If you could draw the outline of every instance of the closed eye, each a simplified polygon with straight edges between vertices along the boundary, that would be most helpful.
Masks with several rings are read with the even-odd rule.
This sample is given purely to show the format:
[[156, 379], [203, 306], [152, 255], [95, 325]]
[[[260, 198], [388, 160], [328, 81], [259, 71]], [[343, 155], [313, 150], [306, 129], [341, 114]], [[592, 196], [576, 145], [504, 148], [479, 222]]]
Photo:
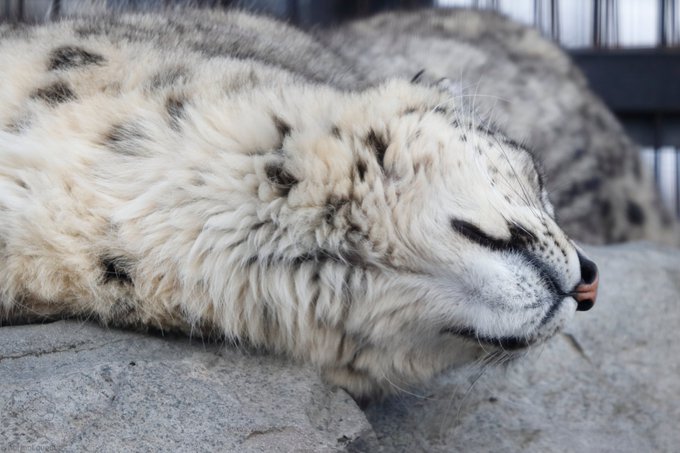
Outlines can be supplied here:
[[485, 233], [478, 227], [466, 221], [455, 219], [451, 219], [451, 225], [454, 230], [455, 231], [471, 241], [476, 243], [482, 246], [496, 250], [501, 250], [507, 247], [507, 241], [500, 239], [493, 238]]
[[475, 225], [469, 222], [457, 219], [451, 219], [451, 225], [454, 230], [469, 240], [482, 246], [493, 250], [516, 251], [526, 249], [528, 245], [536, 240], [536, 236], [525, 228], [517, 224], [509, 224], [510, 235], [510, 239], [499, 239], [488, 235]]

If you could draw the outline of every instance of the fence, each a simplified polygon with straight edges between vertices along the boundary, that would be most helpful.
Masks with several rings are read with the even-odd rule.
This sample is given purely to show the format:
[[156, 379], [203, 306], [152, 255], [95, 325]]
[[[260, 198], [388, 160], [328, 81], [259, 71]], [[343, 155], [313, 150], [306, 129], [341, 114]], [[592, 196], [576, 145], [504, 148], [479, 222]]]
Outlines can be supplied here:
[[440, 0], [438, 6], [458, 6], [498, 10], [520, 21], [534, 26], [569, 50], [573, 58], [585, 73], [591, 86], [617, 115], [630, 135], [640, 146], [644, 168], [652, 174], [665, 204], [680, 218], [680, 85], [677, 80], [680, 73], [680, 10], [676, 0]]

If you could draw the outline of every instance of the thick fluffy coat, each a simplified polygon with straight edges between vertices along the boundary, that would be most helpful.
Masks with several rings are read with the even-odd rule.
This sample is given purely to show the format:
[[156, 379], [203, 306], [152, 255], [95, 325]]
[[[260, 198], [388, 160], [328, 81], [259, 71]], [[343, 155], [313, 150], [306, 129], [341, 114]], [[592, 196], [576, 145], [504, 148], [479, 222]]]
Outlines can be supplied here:
[[397, 80], [362, 90], [346, 90], [362, 83], [358, 75], [279, 56], [283, 38], [300, 43], [297, 52], [318, 52], [318, 59], [340, 60], [302, 34], [271, 21], [239, 13], [178, 15], [137, 15], [68, 21], [37, 28], [0, 28], [0, 128], [0, 318], [3, 322], [59, 316], [91, 317], [112, 325], [147, 326], [218, 336], [284, 353], [313, 362], [334, 382], [361, 396], [384, 392], [425, 380], [446, 367], [544, 341], [575, 312], [574, 290], [582, 279], [583, 258], [555, 221], [553, 209], [530, 153], [459, 106], [446, 86], [425, 86]]

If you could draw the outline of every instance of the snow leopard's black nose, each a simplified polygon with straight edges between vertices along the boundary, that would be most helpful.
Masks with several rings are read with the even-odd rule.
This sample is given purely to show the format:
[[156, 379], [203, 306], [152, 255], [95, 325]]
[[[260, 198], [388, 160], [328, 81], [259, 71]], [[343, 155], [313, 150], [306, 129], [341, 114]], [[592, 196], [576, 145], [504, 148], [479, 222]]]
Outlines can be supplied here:
[[578, 253], [579, 262], [580, 264], [581, 280], [575, 289], [574, 293], [574, 297], [577, 303], [577, 311], [586, 311], [592, 308], [594, 305], [597, 295], [599, 280], [597, 264], [587, 258], [580, 253]]

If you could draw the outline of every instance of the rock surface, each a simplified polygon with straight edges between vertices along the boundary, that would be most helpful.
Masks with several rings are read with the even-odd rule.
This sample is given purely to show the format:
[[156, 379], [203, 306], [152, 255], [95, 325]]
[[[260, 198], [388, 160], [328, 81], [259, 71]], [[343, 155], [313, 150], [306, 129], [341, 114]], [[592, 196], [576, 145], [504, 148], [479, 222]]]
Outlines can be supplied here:
[[336, 451], [358, 446], [355, 442], [371, 440], [372, 432], [363, 414], [344, 391], [330, 389], [321, 382], [315, 371], [274, 357], [203, 345], [197, 340], [162, 338], [106, 329], [86, 323], [57, 322], [38, 326], [4, 327], [0, 329], [0, 451], [166, 451]]
[[680, 251], [637, 244], [587, 250], [601, 267], [602, 292], [593, 311], [578, 314], [566, 331], [548, 344], [507, 367], [489, 368], [480, 378], [478, 368], [447, 373], [428, 389], [415, 390], [418, 396], [404, 394], [366, 409], [368, 420], [344, 392], [326, 387], [311, 369], [278, 358], [176, 338], [163, 338], [101, 328], [86, 323], [60, 322], [44, 325], [0, 328], [0, 449], [10, 451], [45, 449], [80, 451], [200, 450], [205, 451], [386, 451], [605, 452], [676, 451], [680, 441], [680, 268]]

